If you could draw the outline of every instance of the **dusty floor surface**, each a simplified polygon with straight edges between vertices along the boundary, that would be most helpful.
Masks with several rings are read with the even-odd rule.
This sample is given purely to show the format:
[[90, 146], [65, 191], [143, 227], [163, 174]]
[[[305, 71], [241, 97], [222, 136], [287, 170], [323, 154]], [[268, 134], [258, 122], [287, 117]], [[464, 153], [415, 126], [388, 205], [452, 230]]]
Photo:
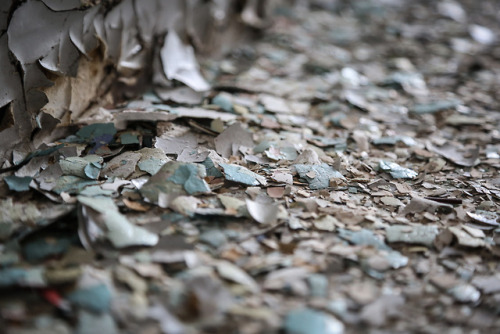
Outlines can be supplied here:
[[1, 174], [0, 233], [0, 327], [6, 333], [320, 333], [492, 333], [500, 330], [499, 201], [500, 134], [499, 129], [500, 47], [499, 8], [494, 1], [468, 2], [359, 1], [281, 12], [259, 42], [236, 50], [223, 61], [203, 63], [203, 72], [215, 88], [203, 96], [184, 88], [146, 94], [138, 100], [104, 110], [85, 120], [77, 133], [32, 154], [19, 169]]

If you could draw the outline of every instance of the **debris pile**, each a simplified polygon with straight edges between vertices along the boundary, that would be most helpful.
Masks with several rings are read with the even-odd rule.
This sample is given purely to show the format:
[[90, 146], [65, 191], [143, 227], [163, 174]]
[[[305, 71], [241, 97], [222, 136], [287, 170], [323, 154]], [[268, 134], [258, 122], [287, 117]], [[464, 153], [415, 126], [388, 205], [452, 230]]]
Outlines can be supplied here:
[[[203, 61], [201, 68], [214, 89], [200, 93], [190, 68], [167, 68], [167, 76], [187, 84], [145, 94], [127, 103], [100, 108], [81, 126], [58, 126], [59, 138], [50, 133], [34, 151], [13, 151], [14, 164], [2, 166], [0, 189], [0, 325], [16, 333], [48, 332], [105, 333], [357, 333], [367, 328], [382, 332], [468, 333], [471, 329], [498, 331], [499, 298], [500, 214], [500, 168], [499, 48], [492, 1], [484, 1], [475, 10], [459, 2], [341, 2], [315, 1], [316, 6], [280, 12], [260, 42], [236, 49], [221, 62]], [[162, 60], [168, 63], [178, 48], [173, 34], [162, 49]]]

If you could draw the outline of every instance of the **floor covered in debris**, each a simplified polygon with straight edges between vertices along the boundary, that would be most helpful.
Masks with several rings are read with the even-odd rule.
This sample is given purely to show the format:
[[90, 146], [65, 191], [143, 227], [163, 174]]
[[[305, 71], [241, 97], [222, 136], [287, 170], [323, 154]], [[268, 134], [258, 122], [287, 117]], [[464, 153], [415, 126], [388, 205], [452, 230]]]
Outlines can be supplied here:
[[499, 6], [493, 1], [392, 1], [326, 2], [308, 9], [302, 7], [280, 11], [260, 41], [234, 49], [224, 60], [202, 60], [201, 72], [213, 88], [202, 95], [180, 84], [175, 89], [149, 92], [135, 100], [99, 111], [83, 119], [79, 131], [27, 156], [18, 169], [1, 174], [0, 196], [0, 325], [10, 333], [249, 333], [477, 333], [500, 329], [499, 227], [500, 168], [499, 95], [500, 81]]

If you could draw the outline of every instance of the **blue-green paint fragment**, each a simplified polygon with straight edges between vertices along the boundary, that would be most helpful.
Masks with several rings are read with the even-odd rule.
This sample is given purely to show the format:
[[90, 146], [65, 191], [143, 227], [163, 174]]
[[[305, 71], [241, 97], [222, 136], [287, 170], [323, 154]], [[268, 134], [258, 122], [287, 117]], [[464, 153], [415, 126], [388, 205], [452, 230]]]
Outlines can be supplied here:
[[210, 192], [210, 189], [205, 181], [199, 177], [198, 172], [199, 170], [196, 164], [184, 164], [177, 168], [172, 176], [167, 179], [179, 185], [183, 185], [184, 190], [191, 195], [197, 193]]
[[344, 332], [344, 325], [332, 316], [325, 313], [308, 308], [291, 310], [285, 317], [284, 324], [285, 333], [290, 334], [340, 334]]
[[20, 268], [14, 268], [0, 269], [0, 287], [4, 288], [7, 287], [17, 286], [28, 287], [42, 287], [46, 286], [46, 282], [44, 278], [44, 268], [40, 267], [33, 267], [28, 269]]
[[120, 141], [122, 145], [139, 144], [140, 144], [138, 136], [134, 134], [128, 133], [124, 133], [120, 135]]
[[356, 245], [371, 246], [377, 249], [382, 250], [388, 251], [393, 250], [389, 246], [385, 244], [383, 240], [378, 237], [371, 231], [367, 229], [363, 229], [359, 231], [353, 231], [341, 228], [337, 229], [339, 237], [352, 243]]
[[19, 192], [28, 191], [30, 188], [30, 184], [33, 178], [28, 176], [24, 177], [12, 176], [8, 176], [4, 178], [4, 179], [9, 189], [9, 190]]
[[117, 132], [115, 127], [113, 123], [99, 123], [97, 124], [92, 124], [84, 127], [79, 130], [75, 135], [81, 140], [79, 141], [95, 145], [90, 151], [91, 155], [96, 152], [100, 148], [108, 144], [113, 141], [114, 136]]
[[253, 152], [256, 153], [262, 153], [271, 147], [271, 142], [267, 141], [263, 141], [261, 142], [253, 148]]
[[213, 162], [211, 158], [207, 157], [201, 164], [205, 166], [206, 170], [208, 176], [212, 176], [216, 178], [224, 177], [223, 176], [223, 175], [217, 168]]
[[57, 151], [61, 148], [64, 147], [64, 144], [61, 144], [54, 146], [46, 149], [38, 150], [29, 154], [28, 157], [30, 159], [35, 157], [46, 156], [51, 154]]
[[48, 149], [37, 150], [33, 152], [32, 152], [26, 157], [20, 161], [15, 161], [14, 164], [18, 165], [22, 163], [26, 162], [36, 157], [45, 156], [49, 155], [57, 151], [61, 148], [64, 147], [64, 144], [59, 144], [59, 145], [47, 148]]
[[415, 178], [418, 174], [418, 173], [410, 169], [402, 167], [399, 165], [393, 162], [388, 162], [380, 159], [379, 164], [379, 169], [385, 172], [389, 172], [392, 177], [396, 179], [411, 179]]
[[66, 235], [67, 236], [60, 236], [56, 238], [39, 237], [31, 241], [25, 243], [22, 250], [24, 258], [29, 262], [34, 263], [39, 262], [47, 258], [65, 253], [69, 248], [72, 243], [76, 240], [70, 236]]
[[230, 99], [222, 94], [219, 94], [212, 99], [212, 104], [214, 104], [218, 106], [223, 110], [227, 112], [234, 112], [233, 105]]
[[84, 172], [86, 176], [90, 179], [97, 179], [99, 176], [102, 165], [98, 163], [90, 163], [84, 167]]
[[166, 162], [166, 160], [159, 159], [155, 158], [151, 158], [138, 162], [137, 166], [140, 170], [148, 173], [152, 175], [156, 174]]
[[416, 91], [422, 91], [426, 90], [426, 86], [425, 81], [421, 73], [405, 72], [394, 72], [389, 77], [384, 80], [383, 84], [386, 85], [391, 86], [402, 89], [409, 92]]
[[[155, 92], [151, 91], [147, 91], [149, 92], [144, 93], [142, 97], [144, 101], [148, 101], [157, 104], [155, 103], [160, 104], [162, 101]], [[129, 105], [131, 104], [130, 102]]]
[[152, 203], [157, 203], [161, 193], [167, 194], [176, 194], [181, 195], [199, 193], [210, 193], [210, 188], [203, 178], [206, 177], [206, 173], [204, 165], [200, 164], [169, 161], [162, 166], [160, 170], [147, 181], [140, 189], [140, 194]]
[[345, 138], [332, 138], [320, 136], [309, 136], [308, 135], [307, 140], [318, 146], [332, 149], [335, 151], [345, 151], [347, 147], [347, 142]]
[[155, 175], [167, 161], [169, 161], [165, 153], [161, 149], [157, 148], [144, 148], [138, 151], [142, 156], [138, 163], [137, 162], [137, 167], [142, 171], [149, 173], [151, 175]]
[[324, 115], [330, 114], [334, 112], [342, 109], [342, 104], [338, 101], [330, 101], [332, 102], [323, 103], [318, 105], [317, 107], [318, 111], [322, 113]]
[[177, 111], [171, 106], [164, 104], [155, 104], [151, 107], [151, 111], [158, 111], [156, 110], [167, 111], [173, 113], [177, 113]]
[[340, 113], [341, 114], [337, 113], [336, 114], [331, 116], [330, 118], [330, 122], [334, 125], [339, 127], [343, 127], [342, 124], [342, 120], [344, 120], [347, 116], [346, 114]]
[[227, 243], [227, 238], [225, 234], [221, 231], [218, 229], [213, 229], [203, 232], [199, 237], [199, 241], [203, 242], [215, 248], [218, 248], [223, 245]]
[[185, 220], [185, 216], [179, 213], [171, 212], [173, 213], [168, 213], [161, 215], [161, 219], [170, 223], [174, 223], [182, 221], [184, 218]]
[[102, 284], [97, 285], [86, 288], [77, 290], [73, 292], [67, 297], [69, 301], [78, 306], [93, 312], [100, 313], [106, 312], [110, 309], [111, 293], [106, 285]]
[[7, 287], [16, 285], [16, 284], [24, 279], [26, 275], [27, 274], [25, 269], [17, 268], [10, 268], [6, 269], [0, 270], [0, 287]]
[[210, 189], [207, 184], [204, 180], [192, 175], [188, 177], [184, 184], [184, 188], [188, 194], [192, 194], [205, 192], [209, 192], [211, 190]]
[[298, 155], [298, 154], [295, 148], [291, 146], [285, 146], [287, 147], [283, 147], [275, 148], [273, 147], [265, 151], [265, 155], [270, 159], [275, 160], [287, 160], [292, 161], [296, 159]]
[[438, 227], [434, 225], [415, 225], [411, 226], [405, 225], [391, 225], [386, 228], [386, 238], [387, 242], [391, 243], [396, 242], [401, 242], [413, 244], [420, 244], [424, 245], [428, 247], [432, 247], [434, 243], [434, 240], [439, 233]]
[[411, 112], [418, 114], [427, 114], [434, 113], [445, 110], [450, 109], [456, 108], [462, 102], [459, 100], [454, 99], [452, 100], [447, 100], [437, 101], [429, 103], [423, 104], [416, 104], [411, 110]]
[[[406, 266], [408, 262], [408, 258], [404, 256], [399, 252], [394, 250], [390, 247], [380, 238], [375, 235], [372, 231], [367, 229], [363, 229], [359, 231], [352, 231], [341, 228], [337, 229], [339, 237], [352, 243], [356, 245], [371, 246], [379, 250], [385, 251], [384, 255], [391, 267], [395, 269]], [[377, 277], [379, 273], [373, 269], [372, 269], [367, 266], [365, 269], [371, 276]]]
[[[309, 185], [309, 188], [314, 190], [328, 188], [329, 186], [329, 182], [331, 178], [339, 178], [344, 179], [343, 175], [328, 165], [324, 163], [320, 165], [313, 165], [297, 164], [293, 165], [300, 177], [306, 181]], [[306, 174], [314, 172], [314, 178]]]
[[102, 136], [109, 135], [114, 136], [117, 132], [115, 127], [113, 123], [98, 123], [82, 127], [76, 134], [82, 141], [87, 142], [93, 142], [97, 138], [104, 137]]
[[310, 293], [312, 297], [316, 297], [325, 298], [328, 296], [328, 286], [329, 284], [327, 276], [326, 276], [322, 274], [318, 274], [314, 273], [316, 274], [311, 274], [307, 279], [308, 283], [310, 287]]
[[280, 150], [285, 160], [287, 160], [291, 161], [295, 160], [298, 156], [297, 150], [292, 146], [288, 146], [284, 147], [281, 147]]
[[226, 180], [244, 184], [252, 186], [261, 185], [259, 184], [265, 185], [266, 183], [265, 178], [251, 171], [244, 167], [236, 165], [228, 164], [221, 163], [220, 165], [223, 169]]

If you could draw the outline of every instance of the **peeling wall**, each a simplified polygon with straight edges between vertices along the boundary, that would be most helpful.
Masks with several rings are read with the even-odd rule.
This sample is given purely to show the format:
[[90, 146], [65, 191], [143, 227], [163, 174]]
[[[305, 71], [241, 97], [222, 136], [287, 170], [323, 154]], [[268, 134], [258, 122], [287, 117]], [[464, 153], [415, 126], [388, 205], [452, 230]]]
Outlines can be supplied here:
[[[4, 161], [12, 159], [12, 151], [19, 147], [34, 146], [30, 139], [32, 133], [40, 130], [42, 113], [48, 114], [63, 124], [71, 124], [90, 107], [103, 101], [111, 102], [113, 97], [108, 94], [112, 85], [118, 81], [135, 89], [144, 89], [145, 84], [150, 83], [154, 72], [154, 85], [170, 86], [173, 79], [184, 83], [199, 92], [210, 88], [199, 72], [194, 53], [219, 54], [228, 50], [258, 28], [262, 28], [264, 22], [258, 10], [265, 2], [258, 0], [239, 1], [235, 0], [126, 0], [118, 2], [110, 0], [99, 1], [79, 0], [29, 0], [22, 2], [14, 0], [2, 0], [0, 6], [0, 128], [0, 156]], [[58, 122], [47, 122], [53, 126]]]

